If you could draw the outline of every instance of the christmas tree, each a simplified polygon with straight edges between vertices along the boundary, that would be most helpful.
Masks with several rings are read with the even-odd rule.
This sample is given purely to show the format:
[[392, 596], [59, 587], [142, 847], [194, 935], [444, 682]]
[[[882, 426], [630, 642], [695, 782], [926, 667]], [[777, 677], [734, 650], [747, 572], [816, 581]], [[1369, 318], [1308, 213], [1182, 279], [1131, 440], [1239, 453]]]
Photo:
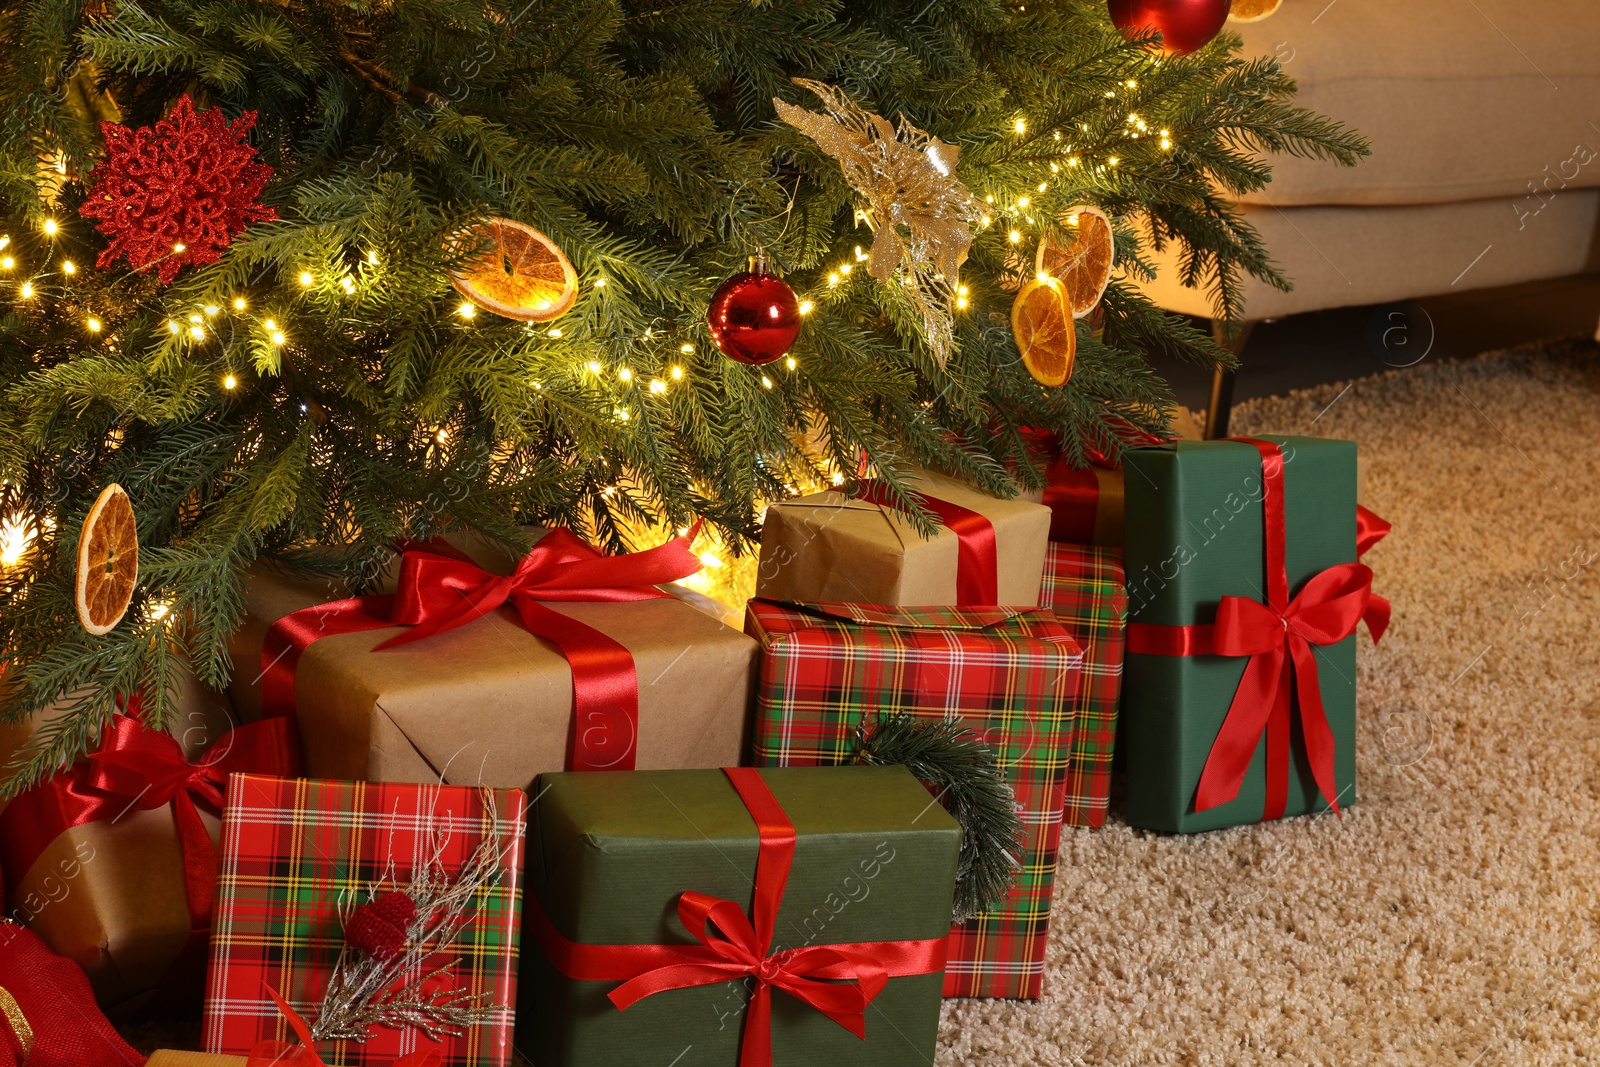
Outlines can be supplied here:
[[[1271, 58], [1243, 59], [1230, 33], [1188, 56], [1163, 56], [1154, 37], [1118, 33], [1097, 0], [632, 3], [627, 0], [30, 0], [0, 10], [0, 525], [0, 652], [5, 720], [54, 704], [63, 711], [8, 770], [13, 788], [87, 750], [120, 700], [137, 690], [160, 720], [182, 660], [211, 685], [225, 681], [248, 568], [262, 561], [368, 582], [402, 539], [468, 529], [519, 547], [526, 523], [569, 525], [614, 551], [699, 519], [733, 553], [749, 549], [761, 505], [819, 481], [848, 488], [868, 468], [901, 493], [908, 470], [934, 465], [1001, 495], [1041, 481], [1033, 430], [1054, 434], [1074, 462], [1165, 427], [1171, 395], [1146, 360], [1155, 351], [1210, 366], [1230, 359], [1207, 335], [1139, 295], [1150, 248], [1177, 242], [1186, 282], [1210, 289], [1222, 318], [1238, 317], [1241, 273], [1283, 285], [1258, 237], [1224, 198], [1265, 186], [1272, 152], [1355, 163], [1365, 143], [1333, 121], [1292, 106], [1294, 85]], [[1069, 247], [1082, 206], [1113, 221], [1117, 272], [1093, 313], [1072, 322], [1077, 356], [1065, 385], [1043, 386], [1020, 360], [1010, 311], [1034, 273], [1038, 246]], [[762, 366], [725, 358], [707, 326], [708, 300], [759, 249], [795, 294], [803, 323], [794, 344]], [[124, 486], [137, 521], [140, 573], [126, 617], [98, 636], [79, 622], [75, 568], [85, 516], [108, 484]], [[878, 143], [915, 175], [841, 167], [852, 144]]]

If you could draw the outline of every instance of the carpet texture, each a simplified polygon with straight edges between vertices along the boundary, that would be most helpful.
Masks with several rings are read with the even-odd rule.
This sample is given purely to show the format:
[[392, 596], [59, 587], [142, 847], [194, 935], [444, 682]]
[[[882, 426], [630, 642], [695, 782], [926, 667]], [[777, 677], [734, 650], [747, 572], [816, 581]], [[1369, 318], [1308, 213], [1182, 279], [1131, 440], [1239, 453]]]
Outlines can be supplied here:
[[1366, 464], [1363, 500], [1396, 528], [1367, 558], [1396, 615], [1380, 648], [1360, 638], [1358, 801], [1340, 821], [1328, 815], [1181, 838], [1131, 830], [1117, 821], [1102, 831], [1065, 830], [1042, 1002], [948, 1002], [943, 1017], [940, 1066], [1196, 1064], [1572, 1064], [1600, 1059], [1600, 906], [1600, 480], [1600, 349], [1588, 342], [1560, 342], [1407, 370], [1241, 405], [1232, 429], [1356, 439]]

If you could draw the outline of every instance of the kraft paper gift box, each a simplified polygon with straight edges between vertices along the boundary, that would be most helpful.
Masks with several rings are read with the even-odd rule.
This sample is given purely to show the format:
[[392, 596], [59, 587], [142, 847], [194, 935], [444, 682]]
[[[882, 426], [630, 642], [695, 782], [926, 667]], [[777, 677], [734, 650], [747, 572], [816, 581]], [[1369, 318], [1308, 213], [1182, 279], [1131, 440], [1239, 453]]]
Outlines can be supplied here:
[[[769, 1062], [776, 1067], [926, 1067], [936, 1055], [942, 969], [962, 831], [902, 766], [801, 769], [559, 774], [543, 775], [529, 816], [527, 949], [518, 1048], [536, 1067], [734, 1067]], [[870, 972], [876, 965], [888, 972], [879, 989]], [[713, 958], [726, 967], [695, 968]]]
[[1076, 723], [1067, 767], [1063, 819], [1065, 826], [1101, 828], [1107, 815], [1124, 667], [1128, 600], [1120, 549], [1052, 542], [1048, 551], [1041, 593], [1041, 606], [1052, 611], [1083, 647], [1084, 657], [1075, 699]]
[[[101, 754], [117, 750], [117, 767], [90, 757], [18, 796], [0, 810], [0, 866], [5, 878], [6, 917], [28, 926], [60, 954], [82, 966], [102, 1007], [117, 1018], [198, 1007], [203, 991], [206, 937], [211, 923], [210, 896], [220, 815], [216, 803], [227, 771], [245, 769], [293, 774], [298, 762], [286, 722], [239, 725], [226, 696], [207, 690], [185, 669], [169, 734], [143, 736], [148, 729], [129, 716], [118, 715], [102, 734]], [[58, 713], [50, 709], [0, 736], [0, 749], [13, 753]], [[194, 780], [194, 771], [209, 764], [208, 783]], [[136, 701], [128, 711], [141, 713]]]
[[526, 797], [521, 791], [439, 785], [341, 782], [235, 775], [229, 785], [204, 1021], [203, 1044], [208, 1054], [249, 1055], [266, 1041], [300, 1044], [292, 1024], [271, 998], [274, 992], [307, 1024], [316, 1025], [334, 972], [341, 962], [350, 915], [358, 904], [431, 881], [433, 887], [457, 886], [475, 864], [493, 873], [472, 891], [456, 935], [408, 964], [396, 984], [381, 988], [388, 997], [417, 987], [481, 998], [482, 1018], [431, 1038], [416, 1026], [371, 1025], [364, 1040], [322, 1041], [314, 1051], [324, 1062], [352, 1067], [389, 1067], [401, 1056], [438, 1049], [441, 1067], [505, 1067], [511, 1063], [522, 909], [521, 879]]
[[[956, 518], [925, 540], [908, 519], [884, 503], [878, 483], [864, 483], [867, 498], [852, 500], [835, 491], [800, 497], [770, 506], [764, 520], [756, 594], [764, 598], [812, 602], [829, 601], [888, 605], [1037, 606], [1051, 515], [1046, 507], [1022, 499], [997, 499], [946, 476], [924, 473], [911, 480], [914, 488], [928, 498], [930, 510], [947, 504]], [[992, 549], [986, 553], [970, 539], [981, 536], [984, 525], [992, 529]], [[978, 555], [964, 554], [964, 539]]]
[[758, 765], [800, 766], [848, 762], [857, 749], [860, 727], [880, 714], [899, 713], [934, 719], [958, 719], [985, 739], [1006, 771], [1026, 826], [1021, 873], [1007, 901], [953, 929], [944, 995], [1037, 998], [1041, 993], [1054, 873], [1077, 709], [1074, 704], [1084, 654], [1068, 629], [1043, 609], [884, 608], [862, 605], [755, 601], [749, 604], [746, 629], [763, 645], [753, 749]]
[[[460, 625], [396, 647], [377, 647], [408, 633], [399, 627], [347, 630], [351, 613], [344, 588], [292, 580], [264, 570], [254, 575], [248, 590], [246, 620], [230, 644], [236, 667], [231, 693], [247, 716], [266, 705], [292, 707], [299, 719], [308, 776], [356, 780], [466, 783], [525, 789], [539, 773], [573, 767], [574, 753], [598, 739], [587, 766], [648, 769], [734, 765], [744, 760], [755, 647], [746, 636], [687, 603], [645, 585], [654, 598], [617, 602], [538, 601], [531, 609], [584, 631], [594, 630], [632, 661], [638, 721], [618, 715], [603, 678], [586, 708], [575, 707], [574, 669], [554, 643], [529, 631], [518, 608], [508, 603]], [[469, 545], [472, 560], [487, 569], [486, 579], [515, 573], [516, 560]], [[559, 536], [569, 555], [580, 552], [568, 531], [554, 531], [533, 550], [538, 554]], [[374, 616], [359, 626], [388, 619], [388, 603], [353, 610]], [[405, 574], [405, 564], [385, 579], [391, 592]], [[278, 636], [292, 626], [304, 651]], [[627, 566], [642, 555], [603, 558]]]
[[196, 1052], [173, 1050], [157, 1050], [147, 1059], [145, 1067], [247, 1067], [249, 1059], [243, 1056], [225, 1056]]
[[[1179, 443], [1129, 452], [1126, 560], [1130, 613], [1123, 707], [1129, 825], [1159, 830], [1193, 832], [1348, 806], [1356, 801], [1356, 627], [1364, 617], [1376, 640], [1387, 621], [1387, 602], [1371, 594], [1371, 573], [1359, 560], [1355, 444], [1344, 441], [1265, 435], [1258, 438]], [[1367, 514], [1359, 517], [1363, 544], [1370, 543]]]

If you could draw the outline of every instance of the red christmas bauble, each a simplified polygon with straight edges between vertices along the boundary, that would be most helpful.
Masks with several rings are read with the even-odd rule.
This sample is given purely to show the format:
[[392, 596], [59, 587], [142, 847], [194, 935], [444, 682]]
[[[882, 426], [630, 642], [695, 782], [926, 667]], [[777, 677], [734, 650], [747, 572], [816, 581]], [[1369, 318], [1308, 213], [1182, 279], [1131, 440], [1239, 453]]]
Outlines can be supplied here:
[[1127, 35], [1139, 31], [1156, 30], [1162, 34], [1162, 52], [1167, 55], [1182, 55], [1194, 51], [1210, 42], [1222, 28], [1230, 10], [1231, 0], [1107, 0], [1112, 22]]
[[708, 308], [707, 320], [713, 340], [726, 356], [741, 363], [759, 365], [778, 360], [789, 351], [801, 329], [801, 312], [798, 298], [792, 288], [780, 278], [761, 270], [753, 270], [730, 277], [715, 293]]
[[356, 909], [346, 924], [344, 936], [347, 943], [375, 959], [386, 962], [395, 958], [404, 950], [410, 926], [417, 918], [416, 903], [405, 892], [391, 891], [363, 904]]

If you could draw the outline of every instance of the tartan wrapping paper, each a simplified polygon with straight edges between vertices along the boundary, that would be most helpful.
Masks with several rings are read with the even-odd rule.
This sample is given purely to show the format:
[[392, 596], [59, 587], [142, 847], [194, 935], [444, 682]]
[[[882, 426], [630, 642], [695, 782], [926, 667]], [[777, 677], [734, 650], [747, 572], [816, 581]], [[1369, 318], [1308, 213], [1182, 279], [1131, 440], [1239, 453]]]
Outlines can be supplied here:
[[761, 644], [754, 749], [758, 766], [802, 766], [846, 763], [855, 751], [859, 728], [870, 715], [899, 712], [930, 718], [958, 718], [985, 738], [1006, 769], [1022, 813], [1026, 836], [1022, 871], [1007, 903], [952, 930], [945, 996], [1029, 998], [1040, 997], [1051, 899], [1075, 713], [1073, 702], [1084, 654], [1071, 633], [1048, 610], [1003, 608], [906, 608], [752, 600], [745, 628]]
[[[442, 1038], [442, 1067], [507, 1067], [511, 1062], [521, 908], [522, 843], [525, 827], [525, 800], [518, 790], [284, 779], [236, 774], [229, 780], [204, 1023], [205, 1051], [245, 1056], [259, 1040], [297, 1041], [265, 990], [270, 984], [313, 1026], [326, 983], [342, 949], [341, 897], [347, 908], [379, 880], [403, 888], [441, 845], [440, 862], [454, 878], [488, 831], [484, 795], [494, 798], [493, 830], [511, 841], [498, 885], [481, 892], [475, 915], [448, 949], [432, 957], [427, 967], [448, 966], [446, 979], [475, 993], [487, 992], [495, 1008], [490, 1018], [459, 1036]], [[377, 1029], [366, 1043], [325, 1042], [317, 1050], [330, 1067], [388, 1067], [401, 1054], [435, 1045], [420, 1030]]]
[[1128, 595], [1120, 550], [1052, 542], [1047, 553], [1040, 606], [1051, 610], [1073, 633], [1085, 651], [1076, 699], [1077, 721], [1068, 765], [1063, 814], [1065, 826], [1102, 828], [1107, 812], [1127, 634]]

